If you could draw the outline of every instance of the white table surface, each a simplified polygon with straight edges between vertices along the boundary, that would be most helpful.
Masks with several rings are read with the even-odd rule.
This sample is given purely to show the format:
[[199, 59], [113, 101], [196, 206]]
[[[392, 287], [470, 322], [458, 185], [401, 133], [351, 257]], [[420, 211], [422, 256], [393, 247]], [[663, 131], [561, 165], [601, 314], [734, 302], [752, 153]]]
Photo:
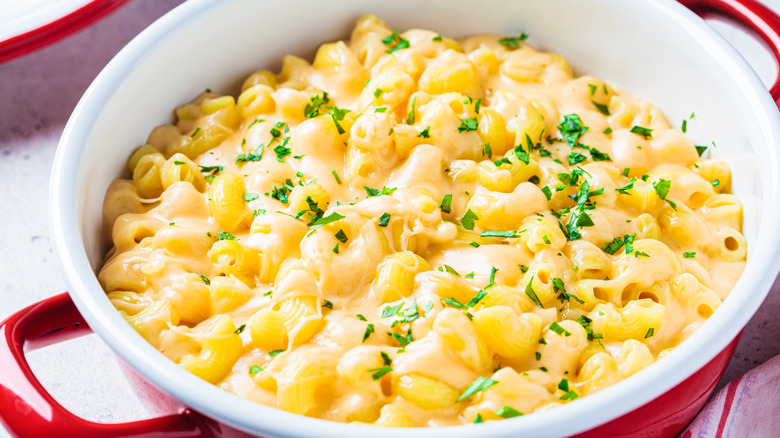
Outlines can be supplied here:
[[[0, 321], [25, 306], [66, 290], [52, 252], [47, 221], [49, 172], [57, 143], [66, 122], [77, 101], [97, 74], [116, 53], [146, 26], [183, 0], [134, 0], [110, 16], [84, 30], [42, 50], [0, 65], [0, 174], [4, 182], [0, 185], [0, 223], [4, 231], [0, 256]], [[28, 358], [32, 368], [47, 390], [71, 412], [86, 419], [101, 422], [119, 422], [145, 418], [147, 414], [126, 383], [109, 349], [97, 336], [87, 336], [31, 353]], [[736, 353], [718, 387], [780, 353], [780, 282], [776, 281], [767, 299], [746, 327]], [[767, 51], [745, 33], [717, 21], [714, 26], [736, 45], [767, 84], [774, 78], [776, 68]], [[780, 14], [780, 0], [764, 0], [766, 4]], [[0, 437], [9, 437], [8, 433], [0, 425]]]

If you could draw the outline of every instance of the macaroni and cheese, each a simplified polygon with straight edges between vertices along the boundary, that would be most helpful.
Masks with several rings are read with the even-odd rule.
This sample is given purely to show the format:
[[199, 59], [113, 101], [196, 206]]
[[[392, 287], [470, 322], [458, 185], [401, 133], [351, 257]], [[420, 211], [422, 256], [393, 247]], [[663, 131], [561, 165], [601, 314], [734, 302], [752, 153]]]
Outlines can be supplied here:
[[683, 341], [717, 309], [743, 269], [746, 252], [740, 200], [729, 194], [730, 170], [724, 161], [702, 158], [702, 150], [669, 124], [657, 108], [593, 76], [574, 77], [564, 57], [535, 50], [520, 36], [479, 35], [455, 40], [428, 30], [393, 31], [373, 15], [358, 20], [350, 39], [321, 45], [312, 62], [286, 55], [279, 75], [262, 69], [246, 79], [237, 98], [208, 91], [175, 110], [176, 123], [155, 128], [127, 163], [131, 178], [114, 180], [106, 196], [103, 218], [114, 244], [98, 277], [116, 308], [145, 339], [188, 372], [248, 399], [295, 413], [332, 420], [388, 426], [435, 426], [498, 420], [549, 409], [603, 389], [649, 366]]

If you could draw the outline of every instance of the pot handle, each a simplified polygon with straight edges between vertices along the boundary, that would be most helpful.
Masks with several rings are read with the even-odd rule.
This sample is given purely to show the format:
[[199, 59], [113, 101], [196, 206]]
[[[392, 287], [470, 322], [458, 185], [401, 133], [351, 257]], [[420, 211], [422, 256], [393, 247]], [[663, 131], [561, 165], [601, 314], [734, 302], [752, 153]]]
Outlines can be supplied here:
[[[780, 16], [763, 4], [755, 0], [677, 0], [697, 14], [716, 13], [735, 20], [757, 33], [768, 46], [775, 58], [776, 63], [780, 66]], [[776, 103], [780, 106], [780, 71], [774, 83], [770, 88], [769, 92]]]
[[104, 437], [118, 437], [122, 436], [149, 437], [155, 436], [176, 437], [213, 436], [213, 428], [208, 426], [211, 421], [192, 411], [184, 409], [178, 414], [127, 423], [107, 424], [91, 422], [75, 416], [54, 400], [32, 373], [25, 357], [26, 352], [88, 334], [93, 333], [66, 292], [39, 302], [17, 312], [0, 323], [0, 407], [0, 421], [13, 436]]

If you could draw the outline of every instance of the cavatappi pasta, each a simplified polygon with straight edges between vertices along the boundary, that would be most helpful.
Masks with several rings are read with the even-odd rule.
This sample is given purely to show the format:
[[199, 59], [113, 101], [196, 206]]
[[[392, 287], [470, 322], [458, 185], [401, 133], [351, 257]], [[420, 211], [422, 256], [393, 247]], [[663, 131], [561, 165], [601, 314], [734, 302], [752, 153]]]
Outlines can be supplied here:
[[175, 110], [176, 124], [157, 127], [128, 161], [131, 179], [116, 179], [105, 196], [104, 219], [114, 244], [98, 277], [114, 305], [137, 331], [168, 358], [199, 377], [250, 400], [307, 416], [385, 426], [435, 426], [496, 420], [545, 410], [600, 390], [645, 368], [681, 343], [717, 309], [742, 271], [746, 255], [741, 202], [728, 193], [731, 172], [724, 161], [701, 158], [698, 149], [653, 106], [593, 76], [574, 77], [564, 57], [535, 50], [520, 37], [481, 35], [455, 40], [428, 30], [394, 31], [374, 16], [360, 18], [348, 42], [323, 43], [312, 62], [286, 55], [279, 75], [261, 69], [247, 78], [237, 98], [208, 91]]

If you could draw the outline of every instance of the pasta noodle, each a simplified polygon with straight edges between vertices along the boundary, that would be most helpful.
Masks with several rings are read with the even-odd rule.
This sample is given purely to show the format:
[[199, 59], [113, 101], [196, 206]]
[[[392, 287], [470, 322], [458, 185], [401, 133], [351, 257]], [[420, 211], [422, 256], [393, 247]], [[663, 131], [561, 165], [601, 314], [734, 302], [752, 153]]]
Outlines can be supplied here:
[[498, 420], [550, 409], [629, 378], [673, 350], [716, 310], [742, 271], [748, 246], [742, 234], [742, 203], [729, 192], [732, 177], [726, 161], [704, 158], [683, 133], [673, 129], [657, 108], [593, 76], [575, 77], [563, 56], [535, 50], [520, 37], [480, 35], [454, 40], [428, 30], [394, 31], [375, 16], [359, 19], [349, 40], [322, 44], [311, 62], [292, 55], [284, 57], [280, 74], [260, 69], [245, 80], [237, 97], [208, 91], [175, 110], [176, 124], [157, 127], [128, 160], [128, 178], [116, 180], [107, 191], [103, 216], [113, 244], [98, 277], [113, 305], [140, 335], [183, 368], [220, 388], [290, 412], [331, 420], [390, 427], [439, 426]]

